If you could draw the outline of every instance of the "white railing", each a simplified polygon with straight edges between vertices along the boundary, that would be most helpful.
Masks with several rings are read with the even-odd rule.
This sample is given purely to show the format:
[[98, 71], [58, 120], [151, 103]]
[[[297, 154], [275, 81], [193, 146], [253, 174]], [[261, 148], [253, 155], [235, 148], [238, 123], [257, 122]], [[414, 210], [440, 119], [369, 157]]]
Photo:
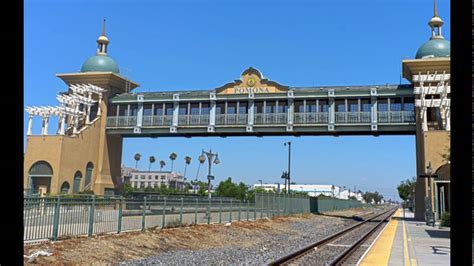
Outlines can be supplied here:
[[328, 112], [313, 112], [309, 113], [295, 113], [294, 118], [294, 123], [297, 124], [324, 124], [328, 123]]
[[243, 125], [247, 124], [248, 118], [247, 114], [219, 114], [217, 115], [216, 116], [216, 125]]
[[379, 110], [377, 119], [379, 123], [404, 123], [415, 122], [415, 118], [414, 111], [380, 111]]
[[208, 125], [209, 123], [209, 115], [179, 115], [178, 118], [178, 126], [189, 125]]
[[254, 122], [256, 125], [263, 124], [287, 124], [287, 114], [285, 113], [270, 113], [268, 114], [256, 114], [255, 113]]
[[336, 112], [335, 115], [336, 120], [334, 121], [337, 123], [370, 123], [371, 121], [371, 113], [369, 112]]

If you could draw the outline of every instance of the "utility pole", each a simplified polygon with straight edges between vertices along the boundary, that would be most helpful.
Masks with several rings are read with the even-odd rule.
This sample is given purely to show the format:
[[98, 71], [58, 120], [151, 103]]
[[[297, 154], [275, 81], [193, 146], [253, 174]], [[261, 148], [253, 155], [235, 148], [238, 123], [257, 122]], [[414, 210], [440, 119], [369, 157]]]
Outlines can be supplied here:
[[290, 194], [290, 190], [291, 190], [290, 186], [291, 180], [290, 168], [291, 164], [291, 142], [285, 142], [284, 145], [286, 146], [288, 143], [288, 149], [289, 147], [288, 154], [288, 173], [287, 171], [288, 175], [288, 194]]

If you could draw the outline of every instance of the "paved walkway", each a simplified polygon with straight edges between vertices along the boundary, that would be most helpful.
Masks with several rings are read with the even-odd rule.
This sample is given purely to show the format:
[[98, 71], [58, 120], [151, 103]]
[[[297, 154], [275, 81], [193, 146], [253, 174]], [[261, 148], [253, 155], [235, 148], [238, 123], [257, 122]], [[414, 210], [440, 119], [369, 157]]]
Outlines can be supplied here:
[[406, 209], [404, 215], [402, 209], [399, 209], [371, 247], [364, 258], [361, 261], [360, 265], [366, 266], [371, 265], [414, 265], [450, 265], [450, 229], [437, 226], [427, 226], [425, 222], [413, 221], [414, 214]]

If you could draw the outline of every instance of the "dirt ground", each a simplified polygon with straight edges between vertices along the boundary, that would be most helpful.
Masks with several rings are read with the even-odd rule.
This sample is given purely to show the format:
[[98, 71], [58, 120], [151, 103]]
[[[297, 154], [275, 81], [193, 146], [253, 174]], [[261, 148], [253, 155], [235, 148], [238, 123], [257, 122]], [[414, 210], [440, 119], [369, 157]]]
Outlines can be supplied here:
[[233, 222], [230, 227], [222, 224], [204, 225], [193, 225], [185, 227], [161, 229], [150, 229], [144, 232], [129, 232], [118, 234], [110, 234], [91, 237], [79, 237], [55, 242], [51, 241], [33, 245], [24, 245], [24, 255], [30, 255], [38, 251], [45, 251], [53, 254], [50, 256], [40, 256], [30, 262], [24, 257], [24, 265], [47, 264], [66, 265], [85, 264], [104, 264], [137, 259], [163, 252], [180, 249], [204, 249], [237, 245], [242, 247], [255, 245], [259, 234], [264, 234], [268, 231], [283, 233], [290, 233], [290, 229], [284, 225], [289, 222], [310, 219], [313, 214], [307, 214], [287, 217], [278, 217], [254, 221]]

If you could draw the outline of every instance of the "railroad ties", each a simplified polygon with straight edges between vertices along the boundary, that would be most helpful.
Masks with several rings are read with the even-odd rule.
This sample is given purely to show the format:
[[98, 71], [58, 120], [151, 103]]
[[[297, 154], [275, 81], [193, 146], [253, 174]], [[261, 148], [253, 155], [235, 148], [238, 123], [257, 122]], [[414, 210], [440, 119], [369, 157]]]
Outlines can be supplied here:
[[317, 242], [303, 248], [297, 251], [268, 264], [271, 265], [356, 265], [359, 259], [367, 249], [369, 240], [373, 241], [376, 232], [380, 231], [383, 227], [383, 225], [387, 223], [398, 208], [397, 206], [373, 215], [364, 220], [331, 235]]

